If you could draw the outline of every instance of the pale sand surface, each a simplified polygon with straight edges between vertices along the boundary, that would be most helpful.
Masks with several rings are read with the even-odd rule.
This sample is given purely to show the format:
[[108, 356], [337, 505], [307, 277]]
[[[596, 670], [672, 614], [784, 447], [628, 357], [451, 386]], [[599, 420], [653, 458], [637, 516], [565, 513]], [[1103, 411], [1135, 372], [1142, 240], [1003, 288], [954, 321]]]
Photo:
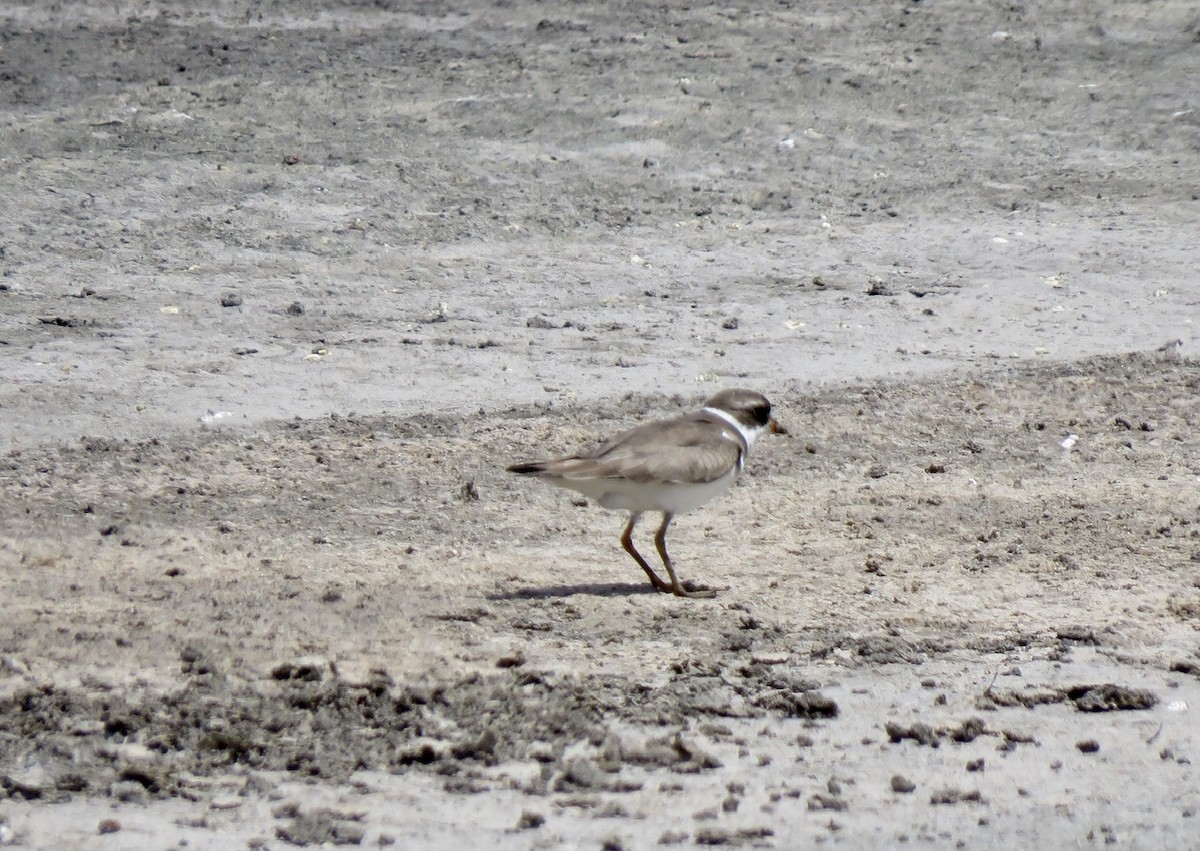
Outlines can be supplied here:
[[[1192, 4], [813, 4], [687, 7], [582, 2], [558, 6], [519, 2], [491, 5], [150, 3], [0, 6], [0, 760], [0, 846], [49, 849], [278, 848], [326, 842], [409, 848], [873, 847], [877, 848], [1194, 847], [1200, 803], [1200, 389], [1195, 324], [1199, 317], [1200, 27]], [[725, 385], [766, 392], [793, 435], [760, 441], [739, 488], [674, 524], [671, 543], [682, 578], [723, 588], [715, 601], [654, 595], [617, 543], [622, 518], [501, 472], [511, 461], [581, 449], [625, 426], [688, 408]]]

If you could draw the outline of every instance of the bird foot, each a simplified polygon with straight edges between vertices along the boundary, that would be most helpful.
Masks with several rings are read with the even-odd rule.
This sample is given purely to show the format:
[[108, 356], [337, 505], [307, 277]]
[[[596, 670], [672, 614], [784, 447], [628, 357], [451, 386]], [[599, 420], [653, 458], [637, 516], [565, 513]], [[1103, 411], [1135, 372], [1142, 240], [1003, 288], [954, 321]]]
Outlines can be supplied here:
[[706, 599], [716, 597], [719, 590], [728, 590], [728, 586], [720, 589], [689, 580], [678, 584], [678, 587], [670, 587], [662, 589], [681, 597], [692, 598], [702, 598]]

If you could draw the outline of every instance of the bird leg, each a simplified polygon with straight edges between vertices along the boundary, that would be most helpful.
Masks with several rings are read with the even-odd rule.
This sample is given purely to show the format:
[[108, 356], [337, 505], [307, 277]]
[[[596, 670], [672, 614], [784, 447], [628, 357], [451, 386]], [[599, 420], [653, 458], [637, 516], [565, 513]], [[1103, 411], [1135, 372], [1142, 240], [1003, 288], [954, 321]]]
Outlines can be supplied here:
[[664, 512], [663, 521], [655, 537], [656, 547], [669, 575], [671, 582], [667, 589], [659, 590], [669, 590], [676, 595], [682, 597], [695, 597], [710, 598], [716, 596], [716, 592], [708, 589], [690, 591], [684, 588], [677, 577], [667, 550], [665, 538], [667, 530], [673, 518], [673, 513]]
[[[621, 543], [626, 552], [642, 567], [656, 590], [668, 593], [674, 591], [674, 586], [663, 581], [655, 572], [637, 550], [634, 546], [632, 539], [632, 534], [636, 523], [640, 516], [640, 512], [631, 513], [629, 521], [621, 538]], [[674, 581], [674, 573], [671, 577]]]

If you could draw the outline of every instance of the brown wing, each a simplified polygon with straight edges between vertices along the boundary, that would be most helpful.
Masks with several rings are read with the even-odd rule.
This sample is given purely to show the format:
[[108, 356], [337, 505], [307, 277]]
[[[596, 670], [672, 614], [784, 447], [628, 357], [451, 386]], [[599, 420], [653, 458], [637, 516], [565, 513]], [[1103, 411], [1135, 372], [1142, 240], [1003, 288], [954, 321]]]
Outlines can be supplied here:
[[566, 479], [579, 478], [615, 478], [633, 481], [660, 481], [684, 483], [706, 483], [722, 477], [739, 464], [744, 449], [736, 437], [706, 418], [691, 415], [638, 427], [619, 435], [594, 453], [551, 462], [543, 469], [546, 474]]

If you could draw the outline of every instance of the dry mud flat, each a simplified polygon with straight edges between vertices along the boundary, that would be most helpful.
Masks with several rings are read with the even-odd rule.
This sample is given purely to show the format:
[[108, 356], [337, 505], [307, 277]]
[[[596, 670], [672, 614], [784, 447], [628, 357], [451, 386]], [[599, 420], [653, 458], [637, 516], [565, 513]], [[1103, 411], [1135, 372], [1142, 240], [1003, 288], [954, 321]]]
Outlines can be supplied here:
[[539, 400], [604, 403], [633, 388], [665, 395], [737, 382], [772, 393], [1040, 355], [1061, 360], [1195, 340], [1200, 111], [1195, 101], [1200, 54], [1195, 3], [883, 3], [725, 4], [545, 3], [266, 3], [5, 3], [0, 16], [0, 451], [80, 436], [150, 436], [193, 425], [210, 410], [244, 421], [353, 412], [467, 413]]
[[[410, 847], [890, 846], [1194, 846], [1197, 805], [1197, 363], [1165, 353], [1084, 359], [1196, 338], [1197, 22], [1193, 3], [806, 3], [801, 6], [467, 3], [410, 10], [405, 3], [213, 3], [5, 4], [0, 32], [0, 663], [0, 845], [41, 848], [282, 847], [329, 842]], [[684, 578], [726, 587], [712, 602], [655, 596], [616, 544], [621, 519], [499, 472], [525, 453], [563, 451], [732, 383], [768, 392], [795, 435], [758, 446], [744, 486], [675, 525], [671, 543]]]
[[1198, 364], [1163, 352], [1003, 370], [975, 377], [860, 386], [777, 400], [794, 436], [763, 441], [741, 487], [679, 523], [672, 542], [683, 575], [727, 587], [712, 601], [652, 594], [616, 544], [620, 518], [502, 474], [502, 464], [528, 442], [559, 448], [671, 407], [666, 400], [635, 397], [598, 409], [516, 409], [466, 418], [330, 418], [140, 441], [96, 441], [11, 453], [2, 464], [4, 643], [0, 736], [3, 839], [15, 847], [282, 847], [323, 842], [410, 847], [648, 847], [656, 844], [797, 847], [823, 841], [840, 845], [1186, 847], [1194, 841], [1200, 797], [1200, 532]]

